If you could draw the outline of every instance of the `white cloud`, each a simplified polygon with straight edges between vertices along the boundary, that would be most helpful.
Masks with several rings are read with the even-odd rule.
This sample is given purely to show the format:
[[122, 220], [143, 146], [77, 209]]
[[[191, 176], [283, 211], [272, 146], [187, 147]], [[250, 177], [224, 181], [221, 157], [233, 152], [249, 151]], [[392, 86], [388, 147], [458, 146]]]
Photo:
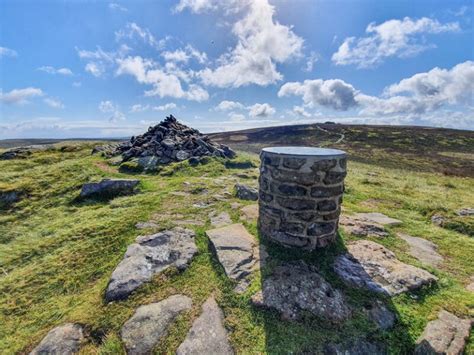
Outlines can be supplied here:
[[142, 112], [146, 111], [150, 109], [150, 107], [151, 106], [147, 105], [136, 104], [131, 107], [129, 112], [133, 113]]
[[109, 9], [119, 11], [124, 12], [128, 11], [128, 9], [117, 3], [109, 3]]
[[223, 99], [214, 109], [217, 111], [229, 111], [237, 109], [244, 109], [245, 107], [244, 105], [239, 102], [224, 100]]
[[307, 118], [311, 117], [311, 114], [305, 110], [305, 108], [301, 106], [294, 106], [293, 108], [293, 112], [299, 116]]
[[120, 41], [124, 39], [128, 39], [130, 40], [138, 37], [140, 39], [147, 44], [152, 47], [159, 50], [163, 49], [166, 43], [171, 37], [166, 37], [162, 39], [158, 40], [156, 39], [149, 29], [143, 28], [133, 22], [127, 24], [125, 28], [115, 32], [115, 37], [116, 41]]
[[241, 114], [234, 112], [230, 112], [228, 115], [231, 121], [231, 122], [240, 123], [245, 121], [246, 117], [242, 114]]
[[97, 77], [102, 77], [105, 73], [107, 69], [113, 66], [117, 58], [122, 58], [126, 53], [130, 51], [129, 47], [125, 45], [121, 45], [117, 51], [113, 52], [104, 51], [99, 45], [95, 51], [83, 50], [76, 48], [79, 58], [88, 61], [85, 67], [85, 71], [88, 72]]
[[153, 110], [158, 111], [166, 111], [174, 109], [178, 108], [176, 107], [178, 106], [174, 103], [165, 103], [167, 104], [153, 107]]
[[265, 117], [273, 115], [276, 111], [272, 106], [267, 103], [261, 104], [257, 103], [253, 105], [248, 107], [249, 111], [249, 115], [252, 117]]
[[68, 68], [55, 68], [51, 66], [41, 66], [43, 67], [39, 67], [38, 70], [43, 71], [49, 74], [58, 74], [62, 75], [69, 76], [73, 75], [73, 72]]
[[370, 35], [361, 38], [351, 37], [346, 38], [339, 48], [337, 52], [333, 54], [332, 61], [338, 65], [345, 65], [354, 64], [361, 68], [366, 68], [375, 66], [381, 63], [385, 59], [389, 57], [397, 57], [401, 58], [415, 55], [427, 49], [434, 47], [434, 45], [422, 42], [422, 34], [436, 34], [446, 32], [456, 32], [460, 30], [459, 24], [456, 22], [442, 24], [437, 20], [424, 17], [419, 19], [413, 19], [406, 17], [402, 20], [392, 19], [377, 25], [371, 22], [365, 30]]
[[177, 62], [187, 63], [191, 58], [195, 58], [201, 65], [207, 62], [207, 57], [206, 53], [199, 51], [192, 46], [188, 44], [184, 49], [178, 49], [174, 51], [165, 51], [161, 53], [166, 61]]
[[199, 13], [210, 10], [216, 9], [218, 5], [218, 1], [216, 0], [180, 0], [180, 2], [176, 5], [175, 10], [175, 11], [180, 12], [187, 8], [191, 11], [195, 13]]
[[59, 99], [55, 98], [48, 97], [43, 100], [47, 105], [53, 108], [55, 108], [59, 109], [64, 108], [64, 106], [62, 102]]
[[317, 105], [334, 109], [335, 110], [345, 111], [353, 107], [357, 106], [357, 102], [355, 98], [358, 93], [353, 86], [339, 79], [323, 80], [317, 79], [315, 80], [305, 80], [303, 83], [299, 82], [293, 82], [285, 83], [280, 89], [278, 93], [279, 97], [289, 96], [291, 95], [302, 96], [303, 102], [307, 105], [313, 106]]
[[215, 68], [206, 68], [199, 73], [204, 84], [219, 87], [238, 87], [253, 84], [265, 86], [283, 79], [283, 75], [276, 69], [276, 64], [286, 62], [291, 59], [300, 56], [303, 43], [303, 39], [297, 36], [290, 27], [278, 23], [274, 18], [275, 8], [265, 0], [242, 0], [229, 2], [219, 1], [208, 2], [202, 1], [182, 1], [176, 9], [181, 10], [187, 7], [196, 12], [200, 12], [204, 10], [214, 9], [218, 7], [228, 12], [234, 10], [243, 13], [243, 17], [233, 25], [232, 32], [237, 38], [236, 46], [220, 57]]
[[98, 107], [101, 112], [105, 113], [110, 114], [109, 119], [110, 122], [115, 122], [122, 121], [126, 119], [124, 114], [120, 111], [119, 106], [115, 104], [111, 101], [110, 100], [106, 100], [100, 102]]
[[76, 87], [77, 88], [82, 86], [82, 83], [80, 82], [74, 82], [72, 83], [73, 87]]
[[35, 97], [41, 96], [45, 95], [41, 89], [32, 87], [27, 88], [19, 89], [14, 89], [9, 92], [4, 93], [0, 89], [0, 102], [7, 104], [25, 104], [29, 103], [28, 99]]
[[307, 72], [312, 72], [314, 67], [314, 64], [319, 60], [319, 56], [316, 52], [312, 51], [308, 57], [306, 59], [306, 64], [303, 70]]
[[152, 89], [145, 91], [145, 96], [153, 96], [181, 98], [200, 102], [209, 99], [209, 94], [203, 88], [195, 84], [189, 84], [187, 90], [183, 89], [180, 79], [175, 74], [167, 73], [155, 63], [151, 60], [143, 58], [139, 56], [117, 59], [119, 65], [116, 74], [119, 75], [128, 74], [134, 76], [139, 83], [152, 85]]
[[5, 47], [1, 47], [0, 45], [0, 58], [5, 57], [16, 57], [18, 55], [16, 51], [12, 49]]

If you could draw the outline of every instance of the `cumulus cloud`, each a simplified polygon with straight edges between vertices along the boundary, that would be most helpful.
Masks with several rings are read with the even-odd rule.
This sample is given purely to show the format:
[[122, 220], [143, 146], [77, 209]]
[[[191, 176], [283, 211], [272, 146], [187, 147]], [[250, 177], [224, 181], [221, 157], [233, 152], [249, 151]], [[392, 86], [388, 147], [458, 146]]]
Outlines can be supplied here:
[[233, 25], [232, 32], [237, 38], [236, 46], [224, 54], [218, 59], [214, 68], [204, 68], [199, 74], [204, 84], [219, 87], [238, 87], [253, 84], [265, 86], [282, 80], [283, 76], [277, 69], [276, 64], [286, 62], [292, 58], [300, 56], [303, 43], [303, 39], [296, 35], [290, 27], [281, 24], [274, 19], [275, 8], [266, 0], [217, 1], [196, 1], [181, 1], [176, 9], [180, 10], [188, 8], [195, 12], [201, 12], [205, 10], [221, 9], [225, 12], [240, 12], [244, 16]]
[[[218, 9], [217, 8], [219, 3], [218, 0], [180, 0], [180, 2], [176, 5], [175, 10], [176, 12], [180, 12], [184, 10], [184, 9], [188, 9], [192, 12], [197, 13], [201, 13], [205, 11]], [[228, 2], [232, 2], [232, 0], [231, 1]]]
[[272, 106], [267, 103], [261, 104], [257, 103], [253, 105], [248, 107], [250, 117], [265, 117], [273, 115], [276, 111]]
[[301, 106], [294, 106], [292, 111], [299, 116], [307, 118], [311, 117], [311, 114], [305, 110], [305, 108]]
[[178, 49], [174, 51], [165, 51], [161, 53], [161, 54], [166, 61], [175, 62], [181, 62], [186, 63], [192, 58], [196, 59], [200, 64], [204, 64], [207, 60], [207, 54], [199, 51], [192, 46], [188, 45], [183, 49]]
[[116, 122], [125, 120], [125, 116], [120, 110], [118, 105], [109, 100], [105, 100], [100, 102], [98, 107], [101, 112], [109, 114], [109, 121], [112, 122]]
[[148, 105], [147, 105], [136, 104], [131, 107], [129, 112], [133, 113], [142, 112], [149, 110], [150, 106]]
[[312, 51], [311, 52], [309, 56], [307, 56], [306, 61], [305, 67], [302, 69], [307, 72], [312, 72], [315, 64], [319, 59], [319, 55], [316, 52]]
[[77, 53], [80, 59], [88, 61], [85, 67], [85, 71], [91, 74], [96, 77], [101, 77], [105, 74], [107, 69], [111, 68], [114, 64], [117, 58], [122, 58], [126, 53], [130, 51], [129, 47], [125, 45], [121, 45], [117, 51], [104, 51], [99, 45], [95, 51], [84, 50], [76, 48]]
[[166, 104], [158, 106], [153, 107], [153, 110], [158, 111], [165, 111], [175, 109], [177, 108], [177, 105], [174, 103], [166, 103]]
[[231, 121], [231, 122], [240, 123], [245, 121], [245, 115], [238, 113], [234, 112], [230, 112], [229, 115], [228, 115]]
[[229, 111], [237, 109], [244, 109], [245, 107], [244, 105], [239, 102], [224, 100], [223, 99], [214, 109], [217, 111]]
[[25, 104], [29, 103], [28, 99], [35, 97], [43, 96], [44, 94], [42, 90], [38, 88], [30, 87], [20, 89], [14, 89], [9, 92], [4, 93], [0, 89], [0, 102], [7, 104]]
[[333, 54], [332, 61], [338, 65], [345, 65], [354, 64], [361, 68], [366, 68], [375, 66], [379, 64], [389, 57], [407, 57], [415, 55], [427, 49], [434, 47], [434, 44], [427, 44], [422, 41], [422, 35], [427, 34], [436, 34], [450, 32], [456, 32], [460, 30], [459, 23], [455, 22], [445, 23], [441, 23], [437, 20], [424, 17], [419, 19], [414, 19], [407, 17], [401, 20], [395, 19], [389, 20], [378, 25], [374, 23], [370, 23], [366, 29], [367, 37], [358, 38], [354, 37], [347, 37], [340, 46], [337, 52]]
[[151, 85], [153, 89], [145, 91], [145, 96], [153, 96], [181, 98], [200, 102], [209, 99], [209, 94], [203, 88], [195, 84], [188, 85], [187, 90], [183, 89], [179, 77], [173, 74], [166, 72], [151, 60], [143, 58], [139, 56], [129, 57], [117, 60], [118, 64], [117, 75], [121, 75], [126, 74], [134, 76], [139, 83]]
[[334, 109], [335, 110], [345, 111], [358, 105], [356, 98], [358, 92], [353, 86], [339, 79], [324, 80], [320, 79], [315, 80], [306, 80], [303, 82], [293, 82], [285, 83], [280, 89], [278, 93], [279, 98], [293, 95], [302, 97], [303, 101], [306, 105], [314, 106], [317, 105]]
[[15, 50], [5, 47], [0, 46], [0, 58], [5, 57], [15, 57], [17, 56], [17, 52]]
[[43, 100], [47, 105], [53, 108], [55, 108], [59, 109], [64, 108], [64, 106], [62, 102], [59, 99], [55, 98], [48, 97]]
[[38, 70], [45, 72], [49, 74], [57, 74], [62, 75], [69, 76], [73, 75], [73, 72], [68, 68], [55, 68], [51, 66], [41, 66], [43, 67], [39, 67]]
[[128, 9], [117, 3], [109, 3], [109, 9], [117, 11], [125, 12], [129, 10]]

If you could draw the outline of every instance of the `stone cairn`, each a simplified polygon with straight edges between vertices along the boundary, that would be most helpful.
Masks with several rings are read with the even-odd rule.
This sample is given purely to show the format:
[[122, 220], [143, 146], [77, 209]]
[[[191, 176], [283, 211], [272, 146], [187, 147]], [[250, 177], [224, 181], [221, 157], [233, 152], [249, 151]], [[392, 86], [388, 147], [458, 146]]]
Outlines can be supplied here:
[[286, 246], [297, 247], [310, 250], [320, 247], [324, 247], [334, 241], [336, 237], [344, 187], [344, 179], [346, 175], [346, 153], [340, 150], [304, 147], [276, 147], [263, 149], [261, 153], [261, 161], [259, 185], [259, 230], [263, 237]]
[[197, 130], [180, 123], [172, 114], [163, 121], [153, 127], [149, 127], [148, 131], [144, 134], [132, 137], [129, 141], [121, 144], [116, 147], [113, 155], [122, 155], [123, 161], [127, 161], [136, 158], [154, 157], [158, 158], [160, 164], [166, 164], [179, 161], [206, 156], [211, 156], [225, 158], [233, 158], [236, 154], [230, 148], [224, 145], [212, 142], [208, 136], [202, 134]]

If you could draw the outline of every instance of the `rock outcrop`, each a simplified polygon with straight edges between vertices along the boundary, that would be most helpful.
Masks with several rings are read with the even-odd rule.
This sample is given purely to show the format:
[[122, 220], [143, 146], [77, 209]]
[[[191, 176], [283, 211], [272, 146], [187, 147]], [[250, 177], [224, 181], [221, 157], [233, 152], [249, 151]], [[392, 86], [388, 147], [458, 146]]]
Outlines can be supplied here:
[[7, 150], [0, 154], [0, 160], [23, 159], [28, 158], [33, 152], [38, 151], [44, 151], [53, 147], [54, 146], [42, 145], [29, 145], [31, 146], [18, 147], [12, 148]]
[[259, 248], [254, 237], [248, 233], [243, 224], [233, 224], [225, 227], [208, 230], [206, 233], [209, 238], [214, 251], [227, 276], [238, 283], [236, 292], [242, 292], [248, 287], [248, 277], [255, 269], [259, 267], [259, 262], [260, 258], [265, 256], [260, 255]]
[[177, 227], [172, 230], [164, 231], [156, 234], [144, 236], [140, 236], [136, 238], [136, 243], [130, 245], [127, 250], [124, 257], [112, 274], [106, 292], [105, 297], [107, 301], [119, 300], [127, 298], [132, 292], [144, 283], [150, 281], [153, 276], [173, 266], [180, 270], [185, 270], [193, 257], [197, 252], [197, 248], [195, 244], [193, 231]]
[[437, 320], [429, 321], [421, 336], [418, 338], [415, 350], [415, 355], [425, 355], [440, 354], [459, 355], [463, 353], [466, 342], [469, 337], [472, 321], [467, 319], [462, 319], [444, 310], [440, 310]]
[[437, 245], [429, 241], [422, 238], [416, 237], [401, 233], [398, 233], [398, 236], [406, 242], [410, 247], [409, 251], [410, 255], [411, 255], [423, 263], [431, 266], [436, 267], [440, 265], [443, 261], [443, 257], [437, 252]]
[[112, 198], [118, 196], [125, 195], [129, 195], [134, 193], [136, 188], [140, 181], [138, 180], [116, 179], [104, 179], [97, 183], [87, 183], [83, 185], [80, 195], [81, 198]]
[[285, 319], [296, 319], [300, 317], [302, 311], [308, 311], [315, 315], [333, 322], [340, 322], [348, 318], [351, 312], [341, 291], [335, 289], [321, 276], [312, 268], [303, 262], [297, 262], [283, 264], [275, 268], [270, 276], [267, 276], [263, 281], [262, 290], [257, 293], [252, 297], [253, 305], [273, 308], [279, 311]]
[[348, 253], [338, 256], [334, 263], [334, 271], [349, 285], [392, 296], [401, 293], [417, 289], [424, 285], [428, 285], [437, 280], [435, 276], [424, 270], [401, 262], [396, 258], [394, 253], [380, 244], [366, 240], [360, 240], [347, 245]]
[[67, 323], [66, 324], [56, 327], [50, 331], [48, 333], [34, 350], [29, 355], [42, 355], [46, 354], [63, 355], [71, 355], [78, 352], [84, 340], [83, 328], [79, 324]]
[[209, 137], [200, 133], [200, 132], [181, 123], [171, 115], [154, 127], [149, 127], [148, 131], [141, 135], [133, 137], [127, 142], [120, 144], [115, 150], [115, 155], [121, 154], [124, 161], [128, 161], [134, 158], [156, 157], [159, 164], [167, 164], [173, 162], [183, 161], [189, 159], [194, 159], [205, 156], [212, 156], [224, 158], [231, 158], [235, 157], [235, 153], [228, 147], [211, 141]]
[[176, 353], [177, 355], [200, 354], [209, 354], [228, 355], [234, 353], [227, 337], [227, 332], [224, 326], [224, 316], [222, 311], [217, 304], [215, 300], [211, 297], [206, 301], [202, 307], [202, 313], [194, 322], [184, 341], [178, 348]]
[[192, 307], [192, 301], [189, 297], [182, 295], [174, 295], [160, 302], [141, 306], [137, 309], [133, 316], [124, 324], [121, 330], [121, 336], [127, 350], [127, 354], [132, 355], [150, 354], [155, 346], [167, 333], [168, 328], [174, 321], [178, 315]]
[[326, 355], [387, 355], [388, 353], [384, 346], [378, 343], [370, 342], [364, 339], [356, 339], [352, 340], [345, 344], [328, 344], [324, 347], [323, 354]]

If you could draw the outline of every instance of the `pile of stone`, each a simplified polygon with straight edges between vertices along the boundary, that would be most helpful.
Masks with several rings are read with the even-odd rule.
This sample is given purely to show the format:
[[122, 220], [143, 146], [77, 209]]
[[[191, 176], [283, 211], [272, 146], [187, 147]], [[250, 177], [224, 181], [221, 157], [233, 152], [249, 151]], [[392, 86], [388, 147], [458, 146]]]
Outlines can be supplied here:
[[166, 164], [190, 159], [190, 162], [204, 156], [211, 156], [225, 158], [231, 158], [235, 157], [235, 152], [228, 147], [218, 143], [212, 142], [208, 136], [202, 134], [197, 130], [189, 127], [177, 121], [175, 117], [171, 115], [154, 127], [149, 127], [148, 131], [141, 135], [132, 137], [129, 141], [121, 144], [115, 148], [115, 155], [121, 154], [124, 161], [128, 161], [134, 158], [152, 158], [160, 164]]

